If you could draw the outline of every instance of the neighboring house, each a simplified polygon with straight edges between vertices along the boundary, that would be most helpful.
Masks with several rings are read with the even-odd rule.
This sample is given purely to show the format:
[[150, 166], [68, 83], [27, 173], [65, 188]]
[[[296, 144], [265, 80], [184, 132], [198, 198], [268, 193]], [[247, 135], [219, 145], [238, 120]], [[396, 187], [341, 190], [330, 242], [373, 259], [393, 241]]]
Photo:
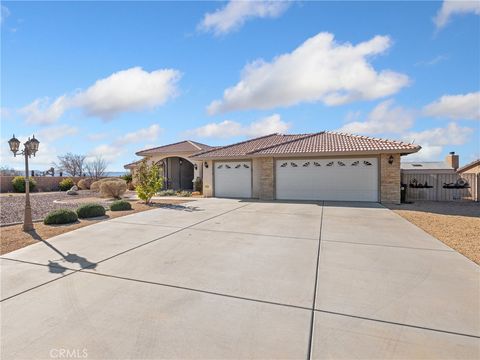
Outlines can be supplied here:
[[431, 201], [454, 201], [473, 200], [478, 201], [478, 195], [480, 192], [480, 185], [478, 173], [480, 168], [480, 160], [471, 163], [459, 169], [459, 156], [452, 151], [446, 157], [444, 162], [401, 162], [401, 178], [402, 182], [406, 187], [406, 201], [428, 200]]
[[[162, 165], [165, 176], [169, 179], [171, 188], [184, 188], [191, 189], [191, 183], [197, 176], [203, 180], [203, 194], [208, 197], [256, 198], [266, 200], [280, 199], [287, 200], [323, 200], [389, 202], [400, 203], [400, 157], [420, 150], [420, 146], [402, 142], [333, 132], [318, 132], [320, 133], [287, 135], [273, 134], [230, 145], [215, 148], [192, 141], [185, 141], [141, 151], [136, 154]], [[136, 162], [124, 166], [134, 171]]]
[[454, 174], [459, 164], [459, 157], [454, 152], [450, 152], [447, 156], [444, 161], [430, 162], [420, 162], [422, 161], [414, 162], [401, 162], [401, 169], [402, 173], [407, 174], [417, 173], [420, 174]]
[[152, 148], [139, 151], [135, 154], [143, 157], [143, 159], [126, 165], [123, 167], [134, 173], [136, 166], [144, 159], [159, 164], [163, 175], [166, 180], [165, 187], [171, 189], [180, 190], [178, 189], [192, 190], [194, 181], [197, 177], [202, 178], [202, 161], [196, 161], [191, 159], [191, 155], [203, 151], [213, 149], [213, 147], [193, 141], [186, 140], [172, 144]]
[[462, 174], [480, 174], [480, 159], [478, 159], [464, 166], [457, 169], [457, 173]]

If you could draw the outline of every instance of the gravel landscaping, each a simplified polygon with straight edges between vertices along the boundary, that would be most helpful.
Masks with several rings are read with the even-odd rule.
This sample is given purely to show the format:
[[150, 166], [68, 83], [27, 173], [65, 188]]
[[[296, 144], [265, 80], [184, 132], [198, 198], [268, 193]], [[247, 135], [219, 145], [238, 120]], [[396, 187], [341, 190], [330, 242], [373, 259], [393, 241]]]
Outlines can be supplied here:
[[[30, 194], [30, 199], [32, 210], [32, 216], [33, 220], [42, 220], [50, 211], [62, 208], [76, 209], [80, 203], [88, 202], [107, 203], [105, 199], [95, 198], [96, 194], [88, 190], [81, 190], [78, 195], [68, 195], [64, 192], [57, 192], [35, 193]], [[25, 194], [2, 194], [0, 197], [0, 225], [23, 221], [25, 202]]]
[[476, 263], [480, 265], [480, 203], [476, 202], [446, 202], [418, 201], [412, 204], [390, 205], [387, 206], [398, 214], [460, 253], [467, 257]]

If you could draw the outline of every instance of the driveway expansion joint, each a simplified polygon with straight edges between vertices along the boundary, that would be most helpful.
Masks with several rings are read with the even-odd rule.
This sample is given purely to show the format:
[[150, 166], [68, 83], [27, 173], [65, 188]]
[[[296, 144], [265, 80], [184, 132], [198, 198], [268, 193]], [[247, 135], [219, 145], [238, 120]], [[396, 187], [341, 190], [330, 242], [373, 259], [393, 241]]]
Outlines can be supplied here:
[[424, 248], [412, 247], [396, 245], [378, 244], [359, 242], [336, 240], [323, 239], [321, 240], [327, 242], [340, 243], [356, 245], [371, 246], [385, 247], [392, 248], [397, 248], [413, 250], [434, 251], [447, 252], [452, 253], [456, 253], [456, 251], [452, 249], [440, 249]]
[[321, 247], [322, 233], [323, 216], [324, 212], [324, 206], [325, 202], [323, 200], [321, 210], [320, 219], [320, 223], [318, 241], [317, 254], [314, 284], [313, 300], [312, 305], [309, 334], [308, 347], [307, 356], [307, 360], [311, 359], [313, 355], [313, 340], [315, 325], [315, 312], [317, 293], [318, 281], [319, 267]]

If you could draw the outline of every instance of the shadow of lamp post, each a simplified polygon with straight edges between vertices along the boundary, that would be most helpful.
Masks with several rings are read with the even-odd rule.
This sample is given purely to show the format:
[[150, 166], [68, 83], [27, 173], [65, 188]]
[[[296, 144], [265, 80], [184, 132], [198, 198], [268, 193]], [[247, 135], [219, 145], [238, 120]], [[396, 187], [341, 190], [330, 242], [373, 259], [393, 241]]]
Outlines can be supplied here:
[[[33, 136], [31, 140], [30, 138], [23, 144], [25, 148], [21, 150], [20, 154], [25, 156], [25, 196], [26, 194], [25, 203], [25, 208], [23, 230], [25, 231], [29, 231], [34, 230], [32, 220], [31, 209], [29, 193], [30, 188], [29, 183], [29, 171], [28, 160], [31, 155], [35, 156], [36, 152], [38, 151], [39, 145], [39, 141]], [[20, 142], [14, 135], [8, 142], [11, 150], [15, 157], [20, 149]]]

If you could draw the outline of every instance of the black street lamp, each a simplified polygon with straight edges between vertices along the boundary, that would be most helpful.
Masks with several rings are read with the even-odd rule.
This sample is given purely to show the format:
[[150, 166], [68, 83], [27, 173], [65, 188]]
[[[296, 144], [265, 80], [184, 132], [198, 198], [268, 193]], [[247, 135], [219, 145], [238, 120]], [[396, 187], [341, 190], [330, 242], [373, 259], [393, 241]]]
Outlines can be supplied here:
[[[30, 138], [23, 144], [24, 148], [20, 154], [25, 156], [25, 192], [26, 196], [25, 205], [24, 221], [23, 228], [24, 231], [30, 231], [34, 229], [32, 220], [30, 200], [29, 193], [30, 188], [29, 183], [29, 170], [28, 159], [33, 155], [34, 157], [38, 150], [40, 142], [33, 136], [31, 140]], [[15, 158], [20, 149], [20, 142], [14, 135], [8, 142], [10, 149], [13, 153]]]

